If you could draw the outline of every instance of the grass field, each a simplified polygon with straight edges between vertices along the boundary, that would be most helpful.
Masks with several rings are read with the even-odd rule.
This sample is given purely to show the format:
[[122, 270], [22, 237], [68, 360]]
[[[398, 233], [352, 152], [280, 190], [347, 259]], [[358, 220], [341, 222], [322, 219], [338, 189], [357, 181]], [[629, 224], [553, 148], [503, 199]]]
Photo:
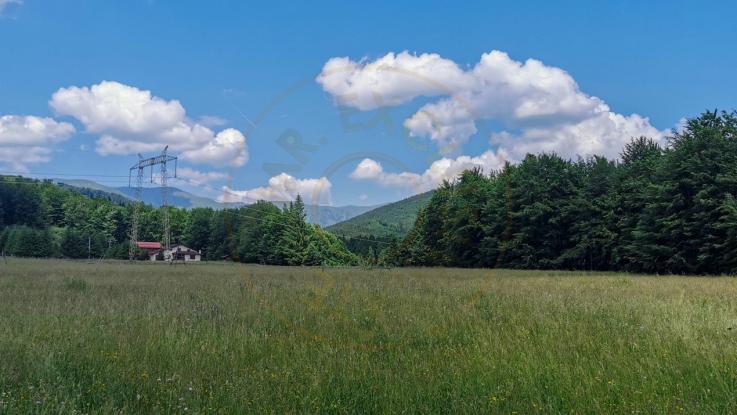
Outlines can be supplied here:
[[582, 273], [441, 269], [402, 269], [378, 270], [268, 267], [227, 264], [169, 265], [10, 259], [7, 264], [0, 263], [0, 413], [148, 413], [307, 413], [428, 412], [461, 413], [736, 413], [737, 404], [737, 278], [653, 277]]

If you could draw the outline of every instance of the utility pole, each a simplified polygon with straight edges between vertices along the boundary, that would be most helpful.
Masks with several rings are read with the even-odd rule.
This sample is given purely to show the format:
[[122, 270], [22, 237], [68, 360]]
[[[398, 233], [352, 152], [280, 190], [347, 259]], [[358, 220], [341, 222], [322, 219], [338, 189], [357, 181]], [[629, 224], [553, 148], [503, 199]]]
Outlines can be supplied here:
[[153, 183], [153, 170], [156, 165], [160, 165], [163, 218], [163, 245], [165, 249], [170, 249], [170, 224], [168, 207], [167, 168], [167, 162], [174, 162], [174, 179], [176, 177], [178, 158], [167, 154], [168, 146], [166, 146], [160, 155], [144, 159], [139, 153], [139, 161], [129, 169], [129, 188], [131, 185], [131, 180], [134, 169], [136, 171], [136, 185], [135, 198], [130, 236], [129, 258], [131, 260], [135, 259], [136, 245], [138, 238], [138, 234], [140, 223], [140, 208], [142, 204], [143, 178], [145, 169], [151, 167], [151, 183]]

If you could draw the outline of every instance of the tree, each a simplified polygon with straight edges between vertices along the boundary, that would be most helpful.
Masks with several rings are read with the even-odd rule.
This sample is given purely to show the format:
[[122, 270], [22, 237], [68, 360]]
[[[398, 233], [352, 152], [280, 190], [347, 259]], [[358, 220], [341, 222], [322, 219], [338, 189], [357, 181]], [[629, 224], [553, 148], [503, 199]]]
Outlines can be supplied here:
[[210, 236], [210, 221], [213, 214], [213, 210], [209, 208], [194, 208], [189, 213], [189, 226], [186, 232], [185, 243], [194, 250], [203, 250], [203, 255], [207, 256], [207, 249]]
[[51, 235], [47, 229], [34, 229], [23, 225], [6, 228], [7, 234], [3, 237], [4, 241], [3, 251], [11, 255], [30, 257], [46, 257], [50, 256], [52, 252]]
[[299, 194], [294, 202], [290, 202], [283, 212], [284, 218], [284, 222], [281, 240], [279, 242], [279, 248], [282, 256], [288, 265], [301, 265], [305, 263], [307, 258], [308, 238], [309, 229], [306, 220], [305, 206]]
[[71, 228], [66, 228], [62, 235], [61, 246], [61, 252], [64, 257], [71, 258], [88, 258], [88, 236], [81, 231]]

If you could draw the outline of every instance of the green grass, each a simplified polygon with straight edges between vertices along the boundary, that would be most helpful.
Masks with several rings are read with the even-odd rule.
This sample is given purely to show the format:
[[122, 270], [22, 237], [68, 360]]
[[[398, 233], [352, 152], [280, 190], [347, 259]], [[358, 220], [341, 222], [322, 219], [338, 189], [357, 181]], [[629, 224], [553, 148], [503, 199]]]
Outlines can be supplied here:
[[0, 266], [0, 413], [310, 413], [425, 412], [464, 413], [735, 413], [737, 404], [737, 278], [635, 277], [617, 274], [440, 269], [365, 270], [244, 266], [235, 264], [177, 265], [78, 262], [12, 259]]

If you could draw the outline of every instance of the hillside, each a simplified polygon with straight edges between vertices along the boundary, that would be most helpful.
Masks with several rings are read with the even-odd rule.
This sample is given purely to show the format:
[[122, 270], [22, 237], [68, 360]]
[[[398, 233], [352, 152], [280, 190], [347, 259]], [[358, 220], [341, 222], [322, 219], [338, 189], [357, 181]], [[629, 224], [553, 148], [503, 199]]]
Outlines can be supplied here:
[[[224, 204], [209, 198], [195, 195], [175, 187], [169, 187], [168, 194], [168, 199], [169, 205], [185, 208], [209, 208], [218, 209], [242, 206], [244, 204]], [[157, 207], [161, 206], [162, 202], [161, 187], [143, 187], [141, 197], [144, 203]], [[135, 188], [124, 186], [115, 189], [132, 199], [135, 198]]]
[[343, 237], [369, 236], [382, 237], [393, 236], [400, 237], [405, 235], [411, 229], [419, 209], [427, 203], [434, 192], [430, 191], [415, 196], [382, 206], [350, 219], [328, 227], [327, 230]]
[[[306, 205], [305, 210], [307, 221], [311, 223], [318, 224], [324, 228], [348, 220], [377, 208], [377, 205], [371, 206], [357, 206], [353, 205], [341, 206]], [[285, 202], [271, 202], [279, 207], [283, 207]]]

